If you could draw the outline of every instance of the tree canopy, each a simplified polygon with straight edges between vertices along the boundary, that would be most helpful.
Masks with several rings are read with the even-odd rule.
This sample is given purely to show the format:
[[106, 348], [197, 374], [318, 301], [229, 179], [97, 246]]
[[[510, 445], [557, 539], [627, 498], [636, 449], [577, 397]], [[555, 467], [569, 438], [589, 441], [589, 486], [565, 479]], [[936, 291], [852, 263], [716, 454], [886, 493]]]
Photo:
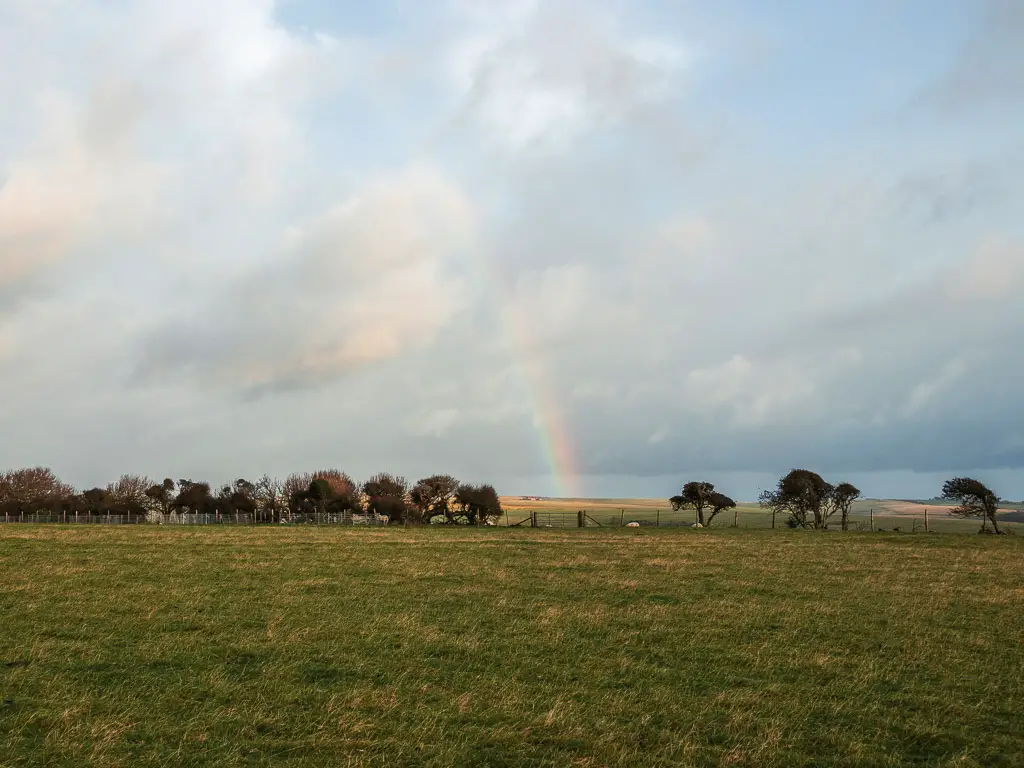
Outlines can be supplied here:
[[982, 517], [982, 531], [986, 531], [986, 526], [989, 521], [995, 534], [1001, 533], [996, 518], [1000, 501], [997, 495], [983, 483], [975, 479], [967, 477], [958, 477], [945, 481], [942, 490], [942, 498], [957, 502], [958, 506], [951, 510], [952, 514], [962, 517]]
[[789, 524], [793, 527], [806, 527], [825, 528], [830, 514], [829, 504], [833, 488], [817, 473], [804, 469], [793, 469], [779, 480], [775, 490], [762, 492], [760, 499], [761, 506], [772, 510], [776, 513], [789, 514]]
[[672, 507], [676, 511], [688, 509], [693, 509], [696, 516], [696, 521], [703, 526], [710, 525], [715, 516], [726, 509], [733, 508], [737, 505], [731, 498], [716, 491], [713, 483], [701, 481], [692, 481], [684, 484], [679, 494], [669, 499]]

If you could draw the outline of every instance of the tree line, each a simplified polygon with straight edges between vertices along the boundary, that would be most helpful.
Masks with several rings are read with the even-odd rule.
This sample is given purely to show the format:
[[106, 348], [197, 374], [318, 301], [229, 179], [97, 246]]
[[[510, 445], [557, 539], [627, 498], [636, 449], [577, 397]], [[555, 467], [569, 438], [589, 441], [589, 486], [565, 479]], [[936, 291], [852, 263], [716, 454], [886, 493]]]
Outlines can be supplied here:
[[[817, 473], [806, 469], [793, 469], [781, 478], [774, 489], [763, 491], [759, 498], [759, 506], [772, 512], [774, 525], [775, 515], [786, 515], [786, 524], [792, 528], [827, 529], [837, 516], [841, 530], [848, 531], [850, 512], [854, 501], [861, 497], [861, 491], [849, 482], [829, 483]], [[1001, 534], [997, 520], [1000, 498], [982, 482], [968, 477], [958, 477], [945, 481], [940, 498], [957, 503], [949, 512], [961, 518], [982, 518], [981, 532], [986, 532], [990, 524], [993, 533]], [[698, 525], [707, 526], [721, 512], [736, 507], [736, 501], [717, 491], [711, 482], [692, 481], [684, 484], [680, 493], [668, 499], [675, 510], [693, 509]]]
[[387, 519], [391, 522], [427, 524], [439, 520], [451, 524], [486, 524], [494, 521], [502, 512], [499, 496], [492, 485], [463, 483], [451, 475], [431, 475], [412, 484], [403, 477], [381, 472], [360, 484], [338, 469], [293, 474], [282, 480], [265, 476], [255, 481], [240, 479], [216, 488], [203, 481], [168, 478], [159, 483], [143, 476], [127, 474], [106, 486], [80, 491], [59, 479], [49, 468], [37, 467], [0, 472], [0, 515], [14, 516], [38, 513], [145, 515], [153, 514], [244, 515], [267, 522], [276, 522], [312, 514], [337, 515], [367, 514]]
[[[431, 475], [412, 484], [403, 477], [381, 472], [360, 484], [338, 469], [292, 474], [282, 481], [265, 475], [252, 483], [242, 478], [214, 489], [209, 483], [187, 479], [156, 481], [128, 473], [109, 485], [80, 491], [59, 479], [49, 468], [37, 467], [0, 472], [0, 515], [15, 516], [42, 513], [144, 515], [154, 514], [241, 515], [271, 523], [311, 515], [371, 515], [397, 523], [427, 524], [436, 521], [452, 524], [492, 524], [503, 512], [494, 486], [464, 483], [450, 475]], [[841, 530], [848, 530], [852, 505], [862, 492], [849, 482], [830, 483], [813, 471], [795, 468], [782, 477], [774, 488], [759, 495], [760, 506], [775, 515], [785, 515], [788, 527], [826, 529], [837, 519]], [[959, 476], [943, 483], [941, 498], [957, 503], [949, 512], [962, 518], [981, 518], [983, 531], [1002, 533], [997, 522], [1000, 498], [979, 480]], [[674, 510], [693, 510], [698, 525], [707, 526], [721, 513], [738, 505], [709, 482], [690, 481], [668, 500]]]

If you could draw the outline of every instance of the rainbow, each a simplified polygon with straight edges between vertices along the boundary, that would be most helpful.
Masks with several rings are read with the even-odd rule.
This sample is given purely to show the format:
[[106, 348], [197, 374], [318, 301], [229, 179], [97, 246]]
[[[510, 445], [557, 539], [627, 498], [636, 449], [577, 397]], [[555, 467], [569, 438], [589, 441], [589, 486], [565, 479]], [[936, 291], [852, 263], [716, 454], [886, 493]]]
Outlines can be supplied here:
[[508, 348], [519, 379], [529, 399], [533, 415], [533, 424], [540, 443], [541, 452], [553, 483], [554, 496], [564, 498], [578, 498], [580, 494], [578, 485], [579, 471], [573, 437], [545, 363], [544, 353], [532, 339], [528, 325], [522, 321], [518, 307], [508, 294], [508, 286], [515, 282], [505, 275], [493, 255], [485, 251], [471, 254], [467, 265], [478, 279], [477, 284], [483, 288], [488, 299], [487, 306], [496, 307], [496, 319]]
[[521, 380], [530, 398], [534, 416], [533, 421], [540, 439], [542, 452], [554, 484], [555, 496], [569, 498], [578, 497], [577, 480], [579, 475], [572, 435], [551, 383], [541, 354], [529, 340], [525, 327], [518, 319], [515, 308], [507, 301], [500, 288], [495, 292], [499, 295], [500, 319], [506, 337], [509, 341]]

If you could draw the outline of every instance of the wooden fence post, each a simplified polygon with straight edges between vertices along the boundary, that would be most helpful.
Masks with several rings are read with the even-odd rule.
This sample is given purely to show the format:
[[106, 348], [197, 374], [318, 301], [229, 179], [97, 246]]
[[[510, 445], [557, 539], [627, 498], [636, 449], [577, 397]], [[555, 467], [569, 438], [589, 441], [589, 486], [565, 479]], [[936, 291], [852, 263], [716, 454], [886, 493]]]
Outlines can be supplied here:
[[928, 510], [929, 509], [925, 508], [924, 513], [924, 529], [927, 534], [929, 531], [929, 523]]
[[734, 507], [734, 523], [733, 527], [738, 529], [738, 509]]
[[623, 524], [624, 514], [624, 509], [620, 509], [620, 526], [621, 528]]
[[582, 510], [577, 510], [577, 528], [585, 528], [585, 523], [584, 514]]
[[660, 509], [656, 511], [656, 527], [660, 527]]
[[534, 509], [531, 513], [531, 528], [537, 528], [537, 514]]
[[871, 508], [869, 513], [870, 529], [873, 533], [874, 530], [873, 519], [873, 508]]

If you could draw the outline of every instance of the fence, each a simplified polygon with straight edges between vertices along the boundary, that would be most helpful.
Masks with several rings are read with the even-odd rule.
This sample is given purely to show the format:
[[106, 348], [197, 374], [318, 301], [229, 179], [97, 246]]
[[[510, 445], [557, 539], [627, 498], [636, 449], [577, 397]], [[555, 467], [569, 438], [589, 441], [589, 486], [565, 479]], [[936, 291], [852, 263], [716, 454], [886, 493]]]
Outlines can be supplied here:
[[586, 509], [574, 510], [525, 510], [519, 509], [505, 511], [500, 523], [512, 527], [555, 528], [577, 528], [622, 527], [632, 523], [644, 527], [693, 527], [695, 520], [693, 511], [676, 511], [661, 509], [645, 509], [615, 510], [606, 508], [600, 510]]
[[48, 512], [5, 512], [1, 522], [8, 523], [73, 524], [130, 524], [147, 523], [147, 515], [115, 514], [100, 514], [50, 511]]
[[[0, 523], [79, 524], [234, 525], [375, 526], [387, 525], [386, 519], [372, 514], [350, 513], [315, 513], [287, 515], [278, 520], [260, 514], [236, 513], [192, 514], [188, 513], [106, 514], [45, 511], [41, 512], [5, 512]], [[604, 509], [548, 510], [507, 509], [494, 524], [503, 526], [558, 529], [579, 528], [619, 528], [635, 523], [638, 527], [677, 528], [692, 527], [695, 521], [693, 512], [662, 509]], [[849, 526], [851, 531], [913, 533], [975, 533], [981, 528], [981, 519], [958, 519], [933, 511], [930, 516], [925, 512], [918, 516], [876, 514], [872, 511], [851, 515]], [[734, 527], [754, 529], [786, 528], [786, 516], [778, 515], [773, 522], [772, 513], [748, 508], [741, 508], [720, 513], [709, 527]], [[1012, 511], [999, 517], [1000, 529], [1009, 533], [1024, 533], [1024, 512]], [[835, 517], [829, 524], [830, 529], [838, 530], [841, 522]]]
[[151, 513], [138, 515], [124, 514], [57, 512], [5, 512], [1, 522], [13, 524], [19, 523], [36, 524], [146, 524], [169, 525], [307, 525], [323, 526], [336, 525], [357, 525], [378, 526], [387, 524], [386, 519], [373, 514], [331, 513], [311, 513], [285, 516], [277, 521], [265, 516], [245, 513], [202, 513], [198, 514], [182, 513]]
[[[510, 509], [503, 513], [500, 524], [513, 527], [552, 528], [617, 528], [634, 524], [639, 527], [678, 528], [693, 527], [696, 522], [694, 512], [651, 508], [633, 508], [614, 510], [606, 507], [601, 509], [564, 510], [560, 509]], [[942, 509], [922, 510], [920, 515], [876, 513], [872, 510], [850, 514], [849, 531], [913, 533], [976, 533], [981, 527], [981, 518], [962, 519], [950, 516]], [[742, 507], [722, 512], [715, 517], [709, 527], [716, 528], [734, 527], [748, 529], [787, 529], [787, 514], [777, 514], [774, 519], [771, 512], [750, 507]], [[1024, 514], [1012, 510], [1000, 514], [998, 520], [1000, 529], [1009, 533], [1024, 532]], [[829, 521], [829, 529], [839, 531], [841, 524], [837, 515]]]

